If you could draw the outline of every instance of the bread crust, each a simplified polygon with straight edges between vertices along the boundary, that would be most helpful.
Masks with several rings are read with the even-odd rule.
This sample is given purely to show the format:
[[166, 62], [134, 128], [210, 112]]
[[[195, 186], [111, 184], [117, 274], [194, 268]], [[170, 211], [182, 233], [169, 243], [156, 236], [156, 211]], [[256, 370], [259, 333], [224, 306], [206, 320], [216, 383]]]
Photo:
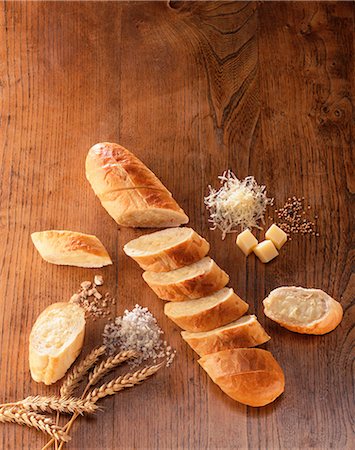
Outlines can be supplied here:
[[[292, 286], [288, 287], [281, 287], [273, 290], [263, 302], [264, 306], [264, 312], [267, 317], [276, 322], [281, 326], [291, 331], [303, 334], [323, 335], [334, 330], [341, 322], [343, 315], [343, 310], [341, 304], [320, 289], [309, 289], [301, 287]], [[290, 293], [293, 295], [299, 295], [303, 293], [315, 294], [320, 299], [325, 301], [327, 308], [326, 313], [318, 320], [313, 321], [307, 324], [294, 324], [281, 319], [274, 314], [272, 310], [273, 302], [278, 300], [275, 299], [276, 295], [286, 295]]]
[[101, 201], [102, 205], [116, 222], [120, 225], [130, 227], [172, 227], [187, 223], [188, 217], [173, 198], [171, 194], [156, 176], [132, 153], [119, 144], [105, 142], [94, 145], [89, 151], [86, 160], [86, 176], [94, 191]]
[[271, 353], [265, 350], [252, 348], [242, 348], [240, 349], [231, 349], [207, 355], [198, 360], [199, 364], [208, 374], [215, 383], [228, 395], [233, 399], [248, 406], [259, 407], [264, 406], [272, 402], [284, 392], [285, 380], [283, 371]]
[[[175, 301], [181, 301], [200, 298], [211, 294], [223, 288], [229, 282], [229, 276], [211, 259], [212, 263], [204, 272], [178, 282], [172, 282], [169, 284], [161, 284], [157, 281], [152, 279], [151, 277], [154, 272], [143, 272], [143, 278], [158, 297], [164, 300]], [[165, 272], [160, 275], [164, 277]], [[192, 267], [193, 265], [187, 267]]]
[[192, 332], [202, 332], [209, 331], [227, 324], [240, 318], [248, 310], [249, 305], [245, 302], [230, 288], [223, 288], [222, 290], [217, 292], [225, 291], [225, 296], [222, 301], [214, 305], [209, 305], [208, 302], [209, 297], [205, 297], [197, 300], [192, 300], [178, 303], [179, 307], [181, 305], [188, 307], [188, 305], [198, 301], [206, 300], [206, 308], [202, 309], [198, 312], [190, 314], [185, 309], [185, 314], [174, 314], [174, 309], [176, 309], [177, 302], [170, 302], [165, 304], [164, 313], [175, 323], [184, 330]]
[[60, 265], [68, 265], [82, 267], [97, 268], [112, 264], [111, 258], [103, 245], [96, 236], [65, 230], [49, 230], [45, 231], [32, 233], [31, 236], [33, 243], [44, 260], [50, 263]]
[[[42, 382], [47, 385], [53, 384], [65, 375], [66, 372], [80, 353], [83, 345], [85, 333], [85, 315], [83, 310], [78, 305], [62, 302], [52, 304], [39, 315], [32, 329], [29, 340], [29, 365], [32, 378], [37, 382]], [[55, 311], [63, 311], [68, 308], [68, 318], [75, 319], [77, 323], [76, 328], [68, 341], [62, 347], [59, 353], [55, 354], [55, 341], [49, 349], [40, 349], [36, 343], [41, 340], [41, 321], [47, 321], [51, 324], [50, 312]], [[55, 328], [55, 322], [52, 327]]]
[[[144, 255], [136, 255], [132, 250], [135, 244], [140, 238], [135, 239], [127, 243], [124, 247], [124, 252], [139, 264], [140, 267], [145, 270], [155, 272], [164, 272], [174, 270], [193, 263], [203, 258], [208, 253], [210, 246], [208, 242], [189, 227], [191, 232], [190, 236], [186, 239], [154, 253], [154, 252]], [[159, 231], [152, 234], [156, 239], [161, 232]], [[182, 228], [176, 228], [177, 236]]]
[[217, 352], [228, 349], [239, 348], [248, 348], [263, 344], [271, 339], [254, 315], [245, 316], [229, 324], [230, 328], [221, 327], [206, 333], [206, 332], [193, 333], [186, 331], [181, 332], [182, 337], [199, 356], [201, 356]]

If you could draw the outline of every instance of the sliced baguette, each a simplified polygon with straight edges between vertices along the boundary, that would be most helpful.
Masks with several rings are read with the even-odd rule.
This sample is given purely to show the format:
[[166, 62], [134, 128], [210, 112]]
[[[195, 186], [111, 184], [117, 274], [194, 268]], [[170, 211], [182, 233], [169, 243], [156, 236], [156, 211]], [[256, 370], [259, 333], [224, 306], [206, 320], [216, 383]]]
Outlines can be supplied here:
[[270, 352], [261, 349], [251, 348], [243, 348], [226, 350], [204, 356], [198, 361], [201, 366], [218, 386], [228, 395], [233, 399], [243, 404], [255, 407], [259, 407], [264, 406], [272, 402], [284, 392], [285, 380], [283, 371]]
[[142, 236], [127, 243], [124, 247], [124, 252], [138, 263], [142, 269], [154, 272], [164, 272], [173, 270], [193, 263], [204, 257], [208, 252], [210, 247], [207, 241], [200, 236], [191, 228], [184, 227], [180, 228], [171, 228]]
[[245, 302], [230, 288], [224, 288], [208, 296], [198, 299], [181, 302], [170, 302], [165, 304], [164, 313], [175, 323], [184, 330], [192, 332], [201, 332], [208, 331], [229, 323], [241, 317], [248, 309], [249, 305]]
[[320, 289], [308, 289], [300, 287], [280, 287], [270, 292], [269, 296], [263, 301], [265, 315], [287, 329], [298, 333], [320, 335], [327, 333], [335, 329], [341, 321], [343, 316], [343, 310], [341, 304]]
[[85, 329], [85, 317], [84, 310], [75, 304], [62, 302], [53, 304], [44, 310], [37, 319], [32, 329], [29, 340], [29, 363], [32, 378], [37, 382], [42, 382], [47, 385], [54, 383], [58, 380], [63, 377], [68, 369], [75, 360], [81, 351], [84, 339]]
[[243, 348], [252, 347], [263, 344], [271, 339], [258, 321], [255, 315], [247, 315], [229, 324], [213, 330], [212, 331], [193, 333], [186, 331], [180, 332], [183, 338], [199, 356], [234, 348]]
[[112, 264], [111, 258], [103, 245], [96, 236], [65, 230], [48, 230], [50, 231], [35, 232], [31, 234], [32, 241], [42, 258], [49, 263], [60, 265], [66, 265], [91, 268], [97, 268]]
[[89, 151], [86, 160], [86, 176], [102, 205], [115, 221], [120, 225], [130, 227], [174, 227], [188, 222], [188, 217], [173, 198], [171, 194], [155, 175], [132, 153], [119, 144], [105, 142], [94, 145]]
[[147, 271], [143, 273], [143, 278], [160, 299], [173, 301], [181, 301], [203, 297], [219, 290], [225, 286], [229, 280], [228, 276], [210, 257], [205, 257], [199, 261], [190, 265], [172, 271], [159, 273]]

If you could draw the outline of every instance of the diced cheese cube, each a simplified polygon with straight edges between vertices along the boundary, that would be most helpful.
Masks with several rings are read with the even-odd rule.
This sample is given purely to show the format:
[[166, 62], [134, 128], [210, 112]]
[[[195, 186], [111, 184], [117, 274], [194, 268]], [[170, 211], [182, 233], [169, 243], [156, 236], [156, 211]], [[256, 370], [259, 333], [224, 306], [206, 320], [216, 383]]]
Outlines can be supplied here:
[[246, 256], [248, 256], [258, 244], [258, 242], [254, 235], [253, 235], [249, 229], [247, 229], [241, 233], [237, 236], [236, 243]]
[[273, 259], [279, 254], [275, 246], [271, 240], [265, 240], [261, 242], [254, 248], [254, 252], [257, 256], [263, 263], [267, 263]]
[[274, 224], [270, 226], [265, 235], [265, 238], [272, 241], [276, 247], [278, 249], [279, 249], [284, 245], [287, 240], [287, 234], [280, 228], [276, 225]]

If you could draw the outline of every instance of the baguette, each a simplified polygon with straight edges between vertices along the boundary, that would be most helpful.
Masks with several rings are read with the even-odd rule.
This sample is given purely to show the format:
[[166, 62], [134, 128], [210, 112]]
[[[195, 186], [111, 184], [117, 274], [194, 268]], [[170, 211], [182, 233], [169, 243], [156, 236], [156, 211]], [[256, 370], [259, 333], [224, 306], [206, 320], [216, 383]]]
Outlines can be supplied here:
[[96, 236], [84, 234], [77, 232], [62, 230], [48, 230], [50, 231], [35, 232], [31, 234], [33, 243], [43, 259], [51, 264], [64, 265], [92, 268], [97, 268], [112, 264], [111, 258], [103, 245]]
[[193, 333], [186, 331], [181, 332], [182, 337], [199, 356], [201, 356], [217, 352], [228, 349], [252, 347], [263, 344], [271, 339], [258, 321], [255, 315], [251, 315], [247, 316], [244, 316], [238, 320], [219, 328], [206, 332]]
[[124, 252], [138, 263], [142, 269], [154, 272], [164, 272], [173, 270], [193, 263], [204, 257], [209, 252], [209, 245], [207, 241], [200, 236], [192, 229], [183, 227], [185, 228], [171, 228], [145, 235], [131, 241], [124, 246]]
[[66, 372], [79, 354], [83, 345], [85, 330], [85, 317], [84, 310], [75, 304], [62, 302], [60, 303], [55, 303], [45, 309], [38, 317], [32, 329], [29, 340], [29, 365], [32, 378], [37, 382], [42, 382], [47, 385], [54, 383], [65, 375]]
[[208, 296], [193, 300], [181, 302], [170, 302], [165, 304], [164, 313], [175, 323], [184, 330], [192, 332], [199, 332], [208, 331], [224, 325], [241, 317], [248, 309], [249, 305], [237, 296], [231, 288], [224, 288]]
[[341, 321], [343, 316], [343, 310], [341, 304], [320, 289], [308, 289], [300, 287], [280, 287], [270, 292], [269, 296], [263, 301], [265, 315], [288, 330], [304, 334], [322, 335], [335, 329]]
[[272, 402], [284, 392], [285, 381], [284, 374], [281, 368], [270, 352], [261, 349], [251, 348], [243, 348], [226, 350], [204, 356], [198, 361], [201, 366], [218, 386], [229, 396], [233, 399], [243, 404], [255, 407], [264, 406]]
[[89, 151], [86, 160], [86, 176], [94, 191], [100, 200], [102, 205], [115, 221], [120, 225], [128, 227], [174, 227], [188, 222], [188, 217], [173, 198], [171, 194], [156, 176], [135, 156], [129, 151], [118, 144], [105, 142], [94, 145]]
[[143, 278], [160, 299], [173, 301], [181, 301], [203, 297], [219, 290], [227, 284], [229, 280], [228, 275], [209, 257], [205, 257], [199, 261], [188, 266], [168, 272], [157, 273], [148, 271], [143, 273]]

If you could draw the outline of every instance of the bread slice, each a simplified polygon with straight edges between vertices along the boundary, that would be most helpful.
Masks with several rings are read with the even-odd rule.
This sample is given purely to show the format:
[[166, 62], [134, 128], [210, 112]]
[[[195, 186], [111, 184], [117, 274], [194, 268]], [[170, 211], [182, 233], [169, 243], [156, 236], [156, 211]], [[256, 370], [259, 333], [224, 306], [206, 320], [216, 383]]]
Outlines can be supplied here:
[[74, 266], [92, 268], [97, 268], [112, 264], [111, 258], [103, 245], [96, 236], [84, 234], [77, 232], [62, 230], [48, 230], [50, 231], [35, 232], [31, 234], [32, 241], [38, 251], [44, 260], [53, 264]]
[[335, 329], [341, 321], [343, 316], [343, 310], [341, 304], [320, 289], [308, 289], [300, 287], [280, 287], [270, 292], [269, 296], [263, 301], [265, 315], [289, 330], [299, 333], [321, 335], [329, 332]]
[[198, 299], [181, 302], [170, 302], [165, 304], [164, 313], [175, 323], [184, 330], [192, 332], [202, 332], [212, 330], [226, 324], [239, 318], [248, 310], [249, 305], [241, 299], [234, 292], [232, 288], [224, 288], [208, 296]]
[[213, 330], [205, 332], [192, 333], [187, 331], [180, 332], [183, 338], [199, 356], [221, 351], [227, 349], [252, 347], [263, 344], [271, 339], [258, 321], [255, 315], [247, 315], [229, 324]]
[[85, 317], [84, 310], [75, 304], [62, 302], [52, 304], [41, 313], [33, 326], [29, 340], [29, 363], [32, 378], [37, 382], [42, 382], [47, 385], [54, 383], [58, 380], [63, 377], [68, 369], [75, 360], [81, 351], [84, 339], [85, 329]]
[[194, 299], [209, 295], [219, 290], [227, 284], [229, 280], [228, 276], [210, 257], [205, 257], [199, 261], [190, 265], [168, 272], [157, 273], [148, 271], [143, 273], [143, 278], [160, 299], [173, 301], [182, 301], [188, 299]]
[[99, 198], [104, 208], [119, 225], [130, 227], [174, 227], [188, 222], [188, 217], [173, 198], [171, 194], [156, 176], [132, 153], [119, 144], [105, 142], [94, 145], [89, 151], [86, 160], [86, 176], [96, 194]]
[[243, 348], [239, 349], [231, 349], [222, 351], [204, 356], [198, 361], [201, 366], [221, 389], [234, 400], [249, 406], [258, 407], [264, 406], [272, 402], [284, 392], [285, 380], [283, 371], [270, 352], [261, 349], [251, 348]]
[[124, 247], [124, 252], [136, 261], [142, 269], [157, 272], [161, 272], [170, 271], [193, 263], [204, 257], [208, 252], [210, 247], [207, 241], [197, 234], [193, 229], [185, 227], [179, 228], [170, 228], [142, 236], [127, 243]]

